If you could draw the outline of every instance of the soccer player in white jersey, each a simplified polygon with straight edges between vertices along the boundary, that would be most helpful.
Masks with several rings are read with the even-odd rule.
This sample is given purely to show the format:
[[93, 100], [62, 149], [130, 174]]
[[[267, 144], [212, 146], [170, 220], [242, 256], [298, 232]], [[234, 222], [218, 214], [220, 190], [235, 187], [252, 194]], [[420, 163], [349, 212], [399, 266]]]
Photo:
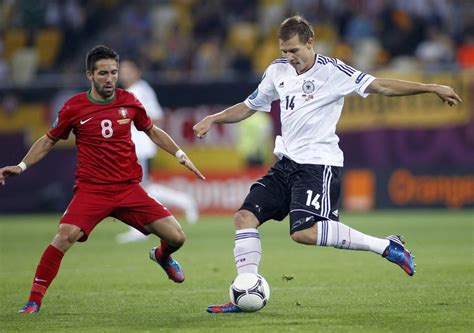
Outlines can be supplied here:
[[[150, 164], [157, 151], [156, 145], [143, 132], [139, 131], [132, 124], [132, 139], [134, 143], [138, 161], [143, 170], [142, 185], [149, 195], [167, 206], [175, 207], [182, 210], [185, 214], [188, 223], [195, 224], [199, 217], [199, 212], [197, 204], [194, 198], [190, 195], [162, 185], [154, 182], [150, 179]], [[136, 61], [130, 58], [121, 61], [119, 69], [120, 74], [119, 77], [121, 83], [126, 90], [133, 93], [143, 105], [155, 124], [160, 122], [163, 116], [163, 111], [158, 101], [155, 91], [146, 81], [141, 78], [142, 73]], [[129, 230], [118, 235], [116, 240], [120, 243], [126, 243], [146, 239], [146, 236], [131, 226]]]
[[[321, 246], [331, 246], [342, 249], [371, 251], [398, 265], [411, 277], [415, 272], [413, 258], [400, 237], [393, 235], [382, 239], [366, 235], [339, 222], [338, 209], [340, 198], [340, 175], [343, 164], [343, 154], [338, 145], [339, 139], [335, 132], [346, 95], [357, 94], [366, 98], [371, 92], [390, 96], [401, 96], [425, 93], [432, 93], [451, 106], [463, 102], [450, 86], [377, 78], [359, 71], [336, 59], [316, 54], [313, 47], [314, 35], [311, 25], [301, 16], [293, 16], [283, 21], [278, 32], [279, 44], [283, 57], [275, 61], [267, 68], [257, 89], [244, 101], [213, 115], [207, 116], [193, 127], [198, 138], [204, 137], [214, 123], [236, 123], [249, 117], [258, 111], [269, 112], [271, 101], [280, 100], [282, 134], [276, 138], [274, 153], [279, 160], [264, 177], [255, 182], [234, 218], [236, 231], [234, 253], [238, 275], [245, 272], [257, 273], [261, 254], [260, 236], [257, 228], [268, 220], [283, 220], [289, 213], [291, 238], [298, 243]], [[211, 313], [240, 312], [239, 308], [230, 303], [210, 306], [206, 310]]]

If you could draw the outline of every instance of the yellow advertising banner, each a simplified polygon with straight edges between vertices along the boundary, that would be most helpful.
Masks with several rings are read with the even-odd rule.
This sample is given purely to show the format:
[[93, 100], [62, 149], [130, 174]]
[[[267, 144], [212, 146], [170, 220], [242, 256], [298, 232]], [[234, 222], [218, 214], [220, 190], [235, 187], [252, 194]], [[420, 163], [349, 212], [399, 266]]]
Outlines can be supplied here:
[[428, 83], [435, 83], [452, 86], [464, 101], [455, 107], [449, 107], [433, 94], [424, 94], [401, 97], [389, 97], [373, 94], [364, 99], [359, 96], [352, 96], [345, 98], [345, 104], [338, 127], [338, 132], [357, 131], [369, 129], [394, 128], [429, 128], [466, 125], [471, 119], [473, 114], [472, 99], [474, 87], [474, 77], [473, 73], [428, 75], [414, 74], [407, 76], [401, 76], [396, 73], [378, 73], [376, 77], [388, 77]]

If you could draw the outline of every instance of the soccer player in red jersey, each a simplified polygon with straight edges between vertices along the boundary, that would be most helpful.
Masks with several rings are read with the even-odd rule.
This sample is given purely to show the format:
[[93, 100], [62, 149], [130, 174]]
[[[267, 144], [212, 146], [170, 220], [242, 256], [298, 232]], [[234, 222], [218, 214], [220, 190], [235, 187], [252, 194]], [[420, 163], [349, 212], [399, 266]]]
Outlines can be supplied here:
[[142, 170], [138, 163], [134, 145], [131, 139], [131, 124], [134, 123], [137, 129], [145, 132], [155, 144], [169, 153], [175, 155], [179, 162], [192, 171], [200, 180], [205, 178], [187, 156], [176, 144], [168, 134], [154, 125], [142, 105], [133, 94], [117, 88], [119, 57], [115, 51], [102, 45], [93, 48], [86, 56], [86, 74], [91, 84], [91, 89], [69, 99], [61, 109], [50, 131], [35, 142], [21, 162], [17, 165], [0, 168], [0, 184], [4, 185], [6, 177], [19, 175], [46, 156], [59, 139], [67, 139], [71, 131], [75, 134], [78, 158], [74, 196], [59, 223], [57, 233], [43, 254], [37, 267], [28, 302], [18, 312], [23, 313], [35, 313], [39, 311], [45, 292], [57, 274], [64, 254], [77, 241], [82, 242], [86, 241], [93, 228], [105, 218], [111, 216], [124, 222], [147, 234], [154, 234], [161, 238], [160, 246], [150, 250], [150, 258], [161, 266], [172, 281], [179, 283], [184, 282], [184, 273], [177, 261], [172, 258], [171, 254], [180, 248], [185, 240], [185, 235], [180, 225], [167, 208], [147, 195], [139, 184], [142, 177]]

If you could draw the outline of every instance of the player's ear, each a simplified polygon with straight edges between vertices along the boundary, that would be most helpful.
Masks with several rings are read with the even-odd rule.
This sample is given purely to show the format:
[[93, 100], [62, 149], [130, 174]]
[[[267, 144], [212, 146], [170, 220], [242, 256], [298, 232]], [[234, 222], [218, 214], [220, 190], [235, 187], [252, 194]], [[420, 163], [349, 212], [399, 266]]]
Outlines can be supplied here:
[[92, 82], [93, 77], [93, 73], [90, 71], [86, 71], [86, 76], [90, 82], [91, 80]]

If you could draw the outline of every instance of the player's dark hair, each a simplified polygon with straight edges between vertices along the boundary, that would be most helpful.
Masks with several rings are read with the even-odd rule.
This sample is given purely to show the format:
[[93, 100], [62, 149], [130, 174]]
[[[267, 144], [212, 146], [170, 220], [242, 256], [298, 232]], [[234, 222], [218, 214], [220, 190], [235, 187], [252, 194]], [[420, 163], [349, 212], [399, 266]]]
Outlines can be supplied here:
[[97, 45], [88, 52], [86, 58], [86, 70], [92, 72], [96, 69], [96, 62], [103, 59], [113, 59], [117, 61], [118, 64], [119, 60], [119, 55], [112, 49], [106, 46], [102, 45]]
[[295, 35], [299, 35], [299, 40], [304, 44], [308, 42], [309, 39], [314, 37], [314, 33], [313, 28], [305, 18], [299, 15], [296, 15], [285, 19], [281, 24], [278, 31], [278, 38], [283, 41], [286, 41], [290, 39]]

